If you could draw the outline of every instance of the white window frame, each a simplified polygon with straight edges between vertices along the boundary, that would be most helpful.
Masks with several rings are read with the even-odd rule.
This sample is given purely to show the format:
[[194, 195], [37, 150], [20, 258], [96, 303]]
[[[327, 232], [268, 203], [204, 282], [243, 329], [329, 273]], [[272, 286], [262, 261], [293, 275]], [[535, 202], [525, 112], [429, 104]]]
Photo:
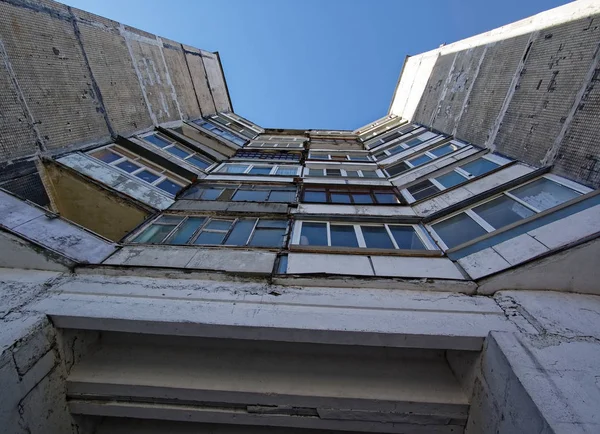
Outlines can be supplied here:
[[[540, 210], [511, 194], [510, 191], [517, 189], [534, 182], [542, 178], [548, 179], [580, 193], [583, 195], [593, 190], [570, 181], [551, 174], [546, 174], [519, 185], [511, 188], [475, 204], [471, 205], [469, 208], [458, 211], [428, 224], [427, 228], [432, 237], [446, 250], [449, 249], [435, 230], [433, 226], [458, 215], [464, 213], [471, 218], [485, 230], [489, 233], [499, 230], [506, 226], [496, 228], [491, 225], [476, 213], [473, 209], [492, 201], [502, 196], [506, 196], [520, 204], [536, 214], [544, 212]], [[560, 206], [561, 204], [555, 205]]]
[[[236, 147], [241, 148], [247, 143], [250, 139], [241, 136], [225, 128], [219, 124], [213, 121], [203, 118], [199, 118], [191, 123], [205, 132], [206, 132], [215, 138], [220, 141], [224, 141], [231, 144]], [[240, 144], [235, 142], [228, 138], [214, 132], [210, 129], [209, 129], [195, 122], [208, 123], [212, 125], [222, 131], [230, 134], [244, 142]]]
[[[424, 179], [414, 184], [417, 184], [426, 181], [430, 181], [440, 192], [448, 189], [435, 178], [454, 172], [465, 178], [465, 183], [477, 177], [464, 170], [459, 166], [447, 172], [445, 172], [434, 177]], [[483, 156], [462, 164], [465, 165], [483, 158], [493, 163], [498, 164], [499, 169], [512, 161], [494, 154], [487, 154]], [[401, 192], [407, 202], [412, 203], [418, 201], [412, 195], [409, 190], [406, 188], [401, 190]], [[463, 184], [463, 182], [452, 187], [453, 188]], [[426, 200], [429, 198], [418, 199], [421, 200]]]
[[399, 226], [412, 227], [419, 239], [427, 250], [439, 251], [438, 247], [432, 240], [425, 229], [416, 224], [377, 223], [361, 222], [327, 221], [311, 220], [297, 220], [294, 224], [291, 240], [291, 245], [300, 245], [302, 226], [303, 223], [315, 223], [326, 224], [327, 240], [327, 246], [319, 246], [322, 247], [345, 248], [352, 249], [351, 247], [331, 246], [331, 226], [341, 225], [344, 226], [353, 226], [358, 244], [358, 248], [368, 248], [361, 230], [361, 226], [371, 226], [384, 227], [395, 249], [381, 249], [384, 250], [407, 250], [398, 248], [397, 243], [390, 230], [389, 226]]
[[[442, 140], [444, 136], [440, 134], [437, 135], [424, 140], [419, 139], [421, 142], [412, 146], [407, 146], [405, 142], [408, 142], [412, 140], [417, 139], [422, 135], [430, 131], [422, 131], [417, 135], [413, 137], [405, 138], [400, 137], [385, 145], [385, 149], [383, 150], [372, 151], [373, 155], [373, 159], [376, 161], [382, 161], [392, 156], [397, 155], [406, 150], [425, 144], [429, 142]], [[390, 152], [391, 149], [400, 146], [403, 150], [399, 152], [394, 153]], [[382, 151], [386, 157], [376, 158], [374, 154], [377, 153], [381, 153]], [[402, 140], [402, 143], [395, 143], [401, 140]]]
[[[125, 156], [118, 151], [123, 148], [125, 153], [135, 153], [114, 144], [109, 145], [93, 149], [87, 152], [88, 155], [103, 164], [110, 166], [134, 179], [157, 188], [157, 189], [163, 193], [174, 197], [175, 195], [157, 186], [167, 179], [183, 188], [190, 183], [189, 182], [165, 169], [159, 172], [146, 164], [146, 159], [140, 156], [138, 156], [135, 160]], [[107, 149], [116, 154], [121, 156], [121, 158], [109, 163], [103, 161], [90, 154], [92, 154], [103, 149]], [[156, 181], [150, 182], [136, 176], [136, 174], [145, 170], [159, 177]], [[127, 172], [116, 165], [126, 161], [128, 161], [137, 165], [141, 167], [131, 172]], [[158, 166], [158, 164], [147, 162], [152, 166]]]
[[[324, 170], [324, 176], [318, 176], [312, 175], [313, 177], [317, 178], [342, 178], [357, 179], [361, 178], [368, 179], [375, 179], [386, 178], [383, 174], [380, 169], [360, 169], [354, 170], [338, 168], [334, 168], [332, 167], [328, 168], [306, 167], [304, 171], [308, 170], [308, 172], [304, 174], [305, 177], [310, 176], [310, 171], [314, 169], [315, 170]], [[327, 172], [328, 169], [333, 170], [340, 170], [341, 176], [333, 175], [328, 175]], [[377, 177], [369, 177], [363, 175], [363, 171], [375, 172], [377, 175]], [[357, 172], [359, 176], [357, 177], [347, 175], [348, 171]]]
[[[159, 132], [151, 132], [137, 137], [142, 140], [158, 149], [162, 150], [169, 155], [183, 161], [185, 161], [197, 169], [203, 171], [208, 172], [216, 163], [204, 155], [190, 149], [176, 141], [164, 135]], [[162, 148], [155, 144], [151, 142], [146, 140], [146, 137], [153, 136], [151, 135], [155, 135], [168, 142], [171, 144]], [[178, 156], [167, 151], [172, 147], [181, 148], [190, 155], [184, 158]], [[189, 159], [193, 157], [195, 157], [208, 163], [208, 166], [205, 168], [201, 168], [192, 163], [187, 161]]]
[[[418, 167], [422, 167], [430, 163], [435, 160], [437, 160], [448, 157], [459, 151], [463, 150], [469, 146], [468, 144], [459, 142], [454, 140], [452, 140], [434, 147], [427, 151], [413, 154], [402, 159], [395, 161], [387, 166], [388, 168], [400, 163], [404, 163], [409, 166], [409, 170]], [[454, 145], [459, 148], [449, 153], [445, 154], [441, 156], [437, 156], [430, 152], [434, 150], [448, 145]], [[407, 160], [411, 159], [415, 159], [420, 157], [426, 155], [431, 159], [423, 164], [417, 165], [412, 164]], [[386, 167], [385, 172], [389, 178], [394, 178], [402, 175], [409, 171], [407, 171], [394, 175], [389, 174]]]
[[[338, 156], [345, 157], [345, 160], [350, 162], [365, 163], [370, 163], [374, 162], [373, 157], [366, 152], [364, 153], [358, 153], [332, 152], [329, 150], [314, 150], [309, 152], [309, 159], [323, 160], [342, 161], [332, 158], [334, 156]], [[368, 160], [356, 160], [352, 159], [352, 155], [362, 157], [366, 157]]]
[[[373, 150], [378, 147], [385, 145], [390, 145], [400, 140], [405, 140], [407, 135], [412, 135], [419, 134], [423, 132], [427, 131], [425, 127], [409, 123], [397, 126], [387, 131], [377, 134], [370, 138], [363, 140], [366, 146], [369, 150]], [[409, 131], [403, 133], [401, 136], [391, 140], [385, 141], [383, 136], [396, 131], [394, 130], [405, 128], [409, 126], [414, 128]]]
[[[282, 242], [281, 246], [273, 247], [257, 247], [248, 245], [252, 240], [258, 225], [261, 220], [279, 220], [287, 222], [284, 229], [284, 239], [289, 230], [289, 221], [284, 219], [279, 219], [256, 217], [243, 218], [239, 217], [200, 215], [186, 215], [180, 216], [172, 214], [161, 214], [145, 225], [133, 234], [127, 238], [127, 244], [142, 245], [146, 244], [155, 245], [167, 245], [208, 246], [245, 247], [257, 248], [280, 249], [285, 247], [285, 242]], [[248, 237], [243, 245], [229, 245], [221, 243], [217, 244], [195, 244], [194, 242], [203, 232], [218, 233], [224, 233], [224, 242], [234, 229], [239, 221], [248, 220], [255, 219], [255, 221]], [[132, 241], [153, 225], [169, 225], [167, 224], [156, 223], [162, 216], [168, 216], [181, 217], [181, 221], [175, 225], [171, 231], [164, 237], [162, 243], [137, 243]], [[205, 220], [190, 236], [187, 243], [183, 244], [171, 244], [164, 242], [170, 240], [178, 230], [190, 218], [205, 218]], [[221, 220], [232, 221], [228, 230], [210, 229], [204, 229], [211, 221], [219, 221]]]
[[[252, 140], [258, 136], [262, 131], [257, 129], [253, 126], [249, 126], [246, 122], [243, 123], [239, 120], [227, 115], [227, 113], [214, 113], [216, 114], [209, 115], [208, 118], [218, 125], [220, 125], [230, 130], [230, 132], [234, 132], [235, 134], [243, 136], [247, 141]], [[253, 137], [247, 137], [241, 132], [245, 130], [253, 133]], [[237, 124], [236, 126], [240, 127], [242, 131], [238, 131], [230, 126], [235, 124]], [[214, 119], [221, 119], [224, 123], [219, 122]], [[225, 120], [221, 118], [225, 118]]]
[[[280, 176], [295, 177], [299, 176], [300, 172], [301, 166], [296, 165], [292, 164], [266, 164], [234, 162], [227, 162], [219, 165], [216, 170], [210, 173], [229, 175], [246, 175], [250, 174], [252, 176], [270, 176], [275, 175]], [[229, 165], [248, 166], [248, 167], [244, 172], [236, 173], [232, 173], [223, 171], [221, 170]], [[257, 175], [248, 173], [255, 167], [271, 167], [269, 174], [263, 174]], [[283, 168], [287, 169], [292, 167], [296, 169], [296, 175], [278, 175], [277, 172], [279, 168]]]

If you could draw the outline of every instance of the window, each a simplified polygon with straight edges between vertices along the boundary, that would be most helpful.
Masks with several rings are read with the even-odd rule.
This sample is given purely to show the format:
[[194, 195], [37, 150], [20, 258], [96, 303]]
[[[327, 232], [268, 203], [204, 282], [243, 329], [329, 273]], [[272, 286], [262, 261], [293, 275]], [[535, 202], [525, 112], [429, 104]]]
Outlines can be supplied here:
[[198, 119], [200, 120], [193, 121], [193, 123], [204, 129], [209, 131], [218, 136], [241, 147], [245, 144], [247, 140], [243, 138], [239, 137], [232, 133], [209, 122], [202, 119]]
[[406, 150], [426, 142], [432, 139], [437, 139], [443, 137], [429, 132], [425, 132], [419, 136], [411, 138], [403, 142], [399, 143], [384, 150], [377, 152], [374, 156], [377, 160], [384, 159], [402, 152]]
[[266, 160], [287, 161], [291, 161], [296, 162], [300, 160], [300, 153], [296, 152], [278, 151], [246, 150], [248, 149], [244, 148], [244, 150], [237, 151], [234, 158], [255, 159]]
[[87, 154], [116, 168], [121, 171], [129, 174], [172, 195], [176, 195], [179, 190], [181, 190], [187, 181], [139, 156], [125, 149], [115, 145], [110, 145], [103, 148], [91, 151]]
[[308, 186], [304, 188], [302, 199], [303, 202], [311, 203], [337, 203], [360, 204], [400, 204], [401, 202], [396, 195], [394, 190], [389, 188], [373, 189], [349, 188], [337, 187], [316, 187]]
[[206, 169], [214, 163], [207, 158], [180, 145], [176, 142], [171, 140], [164, 136], [157, 133], [153, 133], [149, 135], [140, 138], [187, 162], [201, 169]]
[[284, 186], [273, 186], [246, 184], [199, 184], [192, 187], [181, 196], [181, 199], [215, 201], [237, 201], [260, 202], [279, 202], [290, 203], [296, 201], [296, 188]]
[[333, 153], [322, 151], [311, 151], [309, 154], [309, 159], [325, 160], [340, 161], [349, 161], [372, 162], [371, 158], [367, 153], [361, 154], [357, 153], [353, 154], [345, 153]]
[[[380, 129], [376, 130], [374, 134], [369, 134], [370, 138], [366, 136], [364, 139], [367, 143], [368, 147], [371, 148], [382, 145], [382, 144], [389, 143], [409, 133], [420, 131], [424, 131], [424, 128], [415, 125], [409, 124], [394, 129], [387, 132], [385, 132], [385, 129]], [[374, 139], [372, 138], [380, 134], [381, 134], [378, 138]]]
[[385, 169], [389, 176], [395, 176], [414, 168], [425, 164], [433, 160], [449, 154], [465, 146], [466, 145], [453, 141], [452, 142], [439, 146], [407, 160], [395, 163], [385, 168]]
[[250, 218], [238, 219], [234, 218], [199, 216], [185, 216], [163, 215], [146, 227], [130, 241], [134, 243], [169, 244], [176, 245], [217, 245], [263, 247], [275, 248], [282, 247], [287, 226], [287, 220], [277, 220]]
[[321, 246], [351, 248], [385, 249], [390, 250], [394, 249], [417, 250], [436, 250], [435, 246], [421, 227], [417, 225], [382, 224], [299, 221], [295, 226], [292, 244], [303, 246]]
[[225, 163], [216, 170], [220, 173], [233, 174], [266, 175], [289, 176], [297, 176], [299, 173], [299, 166], [291, 165], [279, 165], [253, 164], [245, 164]]
[[232, 119], [222, 114], [218, 113], [210, 116], [210, 120], [219, 124], [236, 132], [249, 139], [252, 139], [258, 135], [258, 133], [248, 126], [238, 120]]
[[356, 177], [373, 178], [377, 178], [381, 177], [379, 171], [372, 169], [353, 170], [333, 168], [327, 168], [323, 169], [317, 168], [307, 168], [307, 176], [332, 177]]
[[547, 175], [521, 186], [511, 189], [492, 199], [460, 213], [435, 223], [431, 226], [436, 235], [448, 248], [452, 248], [478, 237], [502, 228], [577, 197], [583, 193], [559, 182], [558, 178]]
[[431, 196], [439, 192], [463, 183], [474, 177], [483, 175], [510, 161], [496, 155], [490, 154], [455, 168], [451, 171], [447, 173], [421, 182], [407, 188], [403, 193], [408, 193], [409, 200], [420, 200]]

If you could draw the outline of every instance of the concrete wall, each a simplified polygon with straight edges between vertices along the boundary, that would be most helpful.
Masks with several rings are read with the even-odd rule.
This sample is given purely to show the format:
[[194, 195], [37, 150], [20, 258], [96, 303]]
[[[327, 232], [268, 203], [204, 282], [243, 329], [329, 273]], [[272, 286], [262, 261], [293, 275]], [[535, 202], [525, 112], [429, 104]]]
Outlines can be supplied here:
[[87, 143], [106, 142], [118, 134], [125, 135], [165, 122], [191, 118], [231, 109], [222, 69], [217, 54], [198, 50], [53, 1], [34, 2], [29, 0], [0, 0], [0, 111], [3, 115], [0, 119], [0, 162], [28, 156], [40, 151], [52, 151]]
[[391, 113], [432, 127], [462, 139], [537, 166], [554, 165], [554, 172], [593, 187], [600, 187], [600, 151], [594, 139], [600, 132], [597, 120], [600, 115], [600, 107], [596, 102], [600, 77], [599, 70], [600, 4], [592, 0], [581, 0], [542, 13], [524, 20], [409, 58], [406, 63], [390, 109]]

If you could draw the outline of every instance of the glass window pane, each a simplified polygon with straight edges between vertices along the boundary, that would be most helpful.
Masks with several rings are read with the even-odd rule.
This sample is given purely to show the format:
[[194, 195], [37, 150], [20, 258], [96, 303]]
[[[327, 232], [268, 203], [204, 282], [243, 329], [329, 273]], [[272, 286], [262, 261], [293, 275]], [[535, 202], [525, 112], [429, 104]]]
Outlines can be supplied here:
[[278, 247], [282, 246], [285, 229], [278, 228], [278, 229], [271, 228], [265, 229], [261, 229], [257, 228], [255, 231], [249, 244], [250, 246], [261, 247]]
[[300, 245], [324, 246], [328, 246], [327, 237], [327, 227], [326, 223], [319, 223], [303, 222], [302, 225], [300, 240]]
[[225, 231], [229, 230], [230, 227], [233, 222], [233, 220], [211, 220], [205, 227], [204, 229], [217, 230], [221, 230]]
[[277, 176], [278, 175], [291, 176], [296, 176], [298, 171], [297, 167], [291, 167], [279, 166], [276, 171]]
[[305, 190], [304, 193], [303, 197], [303, 201], [308, 202], [314, 202], [323, 203], [327, 202], [326, 196], [326, 192], [323, 190], [324, 191], [310, 190]]
[[249, 172], [249, 174], [258, 175], [269, 175], [271, 171], [272, 168], [270, 167], [258, 166], [254, 166]]
[[410, 148], [411, 147], [413, 147], [423, 142], [422, 141], [420, 138], [414, 138], [410, 140], [409, 140], [404, 143], [404, 145]]
[[448, 154], [453, 152], [460, 148], [456, 145], [452, 144], [446, 144], [430, 151], [428, 151], [438, 157]]
[[177, 224], [182, 221], [183, 218], [178, 216], [168, 215], [163, 215], [156, 220], [155, 223], [168, 224]]
[[435, 179], [443, 185], [444, 187], [449, 188], [464, 182], [468, 179], [454, 171], [445, 174], [440, 176]]
[[112, 152], [108, 149], [103, 149], [90, 153], [90, 155], [98, 159], [107, 163], [110, 163], [117, 160], [122, 158], [121, 156], [113, 152]]
[[157, 184], [157, 187], [165, 191], [174, 195], [180, 190], [183, 188], [179, 185], [167, 179]]
[[426, 250], [426, 248], [414, 229], [413, 227], [409, 226], [398, 226], [390, 225], [389, 228], [397, 244], [399, 249]]
[[161, 148], [163, 148], [171, 144], [171, 142], [162, 138], [159, 136], [155, 134], [143, 137], [143, 139]]
[[131, 241], [137, 243], [160, 243], [171, 231], [176, 225], [151, 225]]
[[372, 248], [393, 249], [394, 246], [384, 226], [361, 226], [361, 228], [366, 245], [368, 248]]
[[373, 203], [373, 199], [369, 193], [352, 193], [353, 202], [357, 204], [369, 204]]
[[200, 198], [203, 200], [215, 200], [220, 196], [223, 191], [223, 189], [217, 188], [207, 188], [203, 190], [203, 191]]
[[209, 244], [218, 245], [222, 243], [224, 238], [226, 234], [221, 232], [202, 232], [192, 244]]
[[191, 153], [177, 147], [175, 146], [169, 147], [171, 148], [166, 149], [166, 151], [182, 159], [187, 157], [192, 154]]
[[478, 237], [487, 233], [488, 232], [484, 229], [465, 213], [462, 213], [440, 222], [432, 226], [435, 231], [448, 247], [451, 248]]
[[375, 192], [374, 194], [377, 200], [377, 203], [384, 204], [396, 204], [400, 203], [400, 202], [396, 195], [391, 193], [381, 193]]
[[539, 210], [542, 211], [551, 208], [581, 195], [582, 194], [567, 187], [552, 181], [546, 178], [542, 178], [517, 188], [510, 191], [510, 193]]
[[378, 175], [376, 171], [372, 170], [361, 170], [363, 177], [370, 178], [378, 178]]
[[473, 176], [478, 176], [486, 173], [498, 167], [498, 164], [484, 158], [481, 158], [461, 166], [459, 167], [469, 173]]
[[388, 150], [388, 151], [390, 155], [394, 155], [399, 153], [405, 150], [406, 149], [399, 145], [396, 145], [389, 149]]
[[135, 174], [135, 176], [141, 179], [150, 183], [151, 183], [159, 179], [159, 176], [147, 170], [142, 170], [142, 171]]
[[339, 169], [329, 169], [328, 167], [327, 172], [327, 176], [341, 176], [341, 170]]
[[495, 199], [472, 209], [472, 210], [495, 228], [498, 229], [532, 215], [535, 214], [534, 212], [523, 205], [508, 197], [508, 196], [503, 195]]
[[374, 157], [378, 160], [384, 158], [386, 158], [388, 155], [383, 152], [380, 152], [375, 154], [374, 153]]
[[425, 198], [434, 194], [441, 190], [432, 183], [428, 180], [422, 182], [406, 188], [416, 201]]
[[202, 224], [207, 218], [201, 217], [190, 217], [184, 222], [170, 238], [167, 242], [170, 244], [186, 244], [194, 233]]
[[349, 177], [359, 177], [358, 171], [348, 170], [346, 172], [346, 176]]
[[189, 158], [186, 161], [202, 169], [205, 169], [211, 165], [212, 164], [196, 156], [193, 156]]
[[350, 160], [355, 161], [370, 161], [369, 157], [367, 156], [363, 156], [353, 155], [355, 156], [350, 155]]
[[219, 170], [221, 172], [238, 174], [243, 173], [247, 170], [249, 166], [248, 165], [228, 164], [224, 166]]
[[312, 176], [321, 176], [319, 177], [325, 176], [324, 173], [324, 169], [316, 169], [310, 168], [309, 171], [309, 175]]
[[268, 198], [268, 202], [294, 202], [296, 198], [296, 192], [294, 191], [271, 191], [271, 192]]
[[426, 155], [421, 155], [421, 156], [408, 160], [409, 164], [410, 163], [414, 166], [419, 166], [424, 164], [432, 160], [432, 158]]
[[410, 168], [406, 163], [402, 162], [398, 163], [391, 166], [390, 166], [385, 169], [390, 176], [394, 176], [402, 173], [409, 170]]
[[287, 220], [276, 220], [260, 219], [257, 226], [259, 228], [287, 228]]
[[142, 167], [130, 161], [126, 160], [122, 162], [117, 164], [116, 166], [125, 171], [129, 173], [130, 173], [141, 168]]
[[331, 202], [334, 203], [351, 203], [350, 197], [350, 193], [336, 192], [331, 192]]
[[243, 201], [262, 202], [266, 201], [268, 196], [269, 191], [265, 190], [243, 190], [239, 189], [234, 195], [232, 199], [234, 201]]
[[237, 222], [229, 235], [225, 244], [228, 245], [233, 245], [242, 246], [246, 245], [256, 221], [256, 219], [244, 219]]
[[349, 225], [330, 225], [331, 235], [331, 246], [348, 247], [359, 247], [355, 231], [353, 226]]

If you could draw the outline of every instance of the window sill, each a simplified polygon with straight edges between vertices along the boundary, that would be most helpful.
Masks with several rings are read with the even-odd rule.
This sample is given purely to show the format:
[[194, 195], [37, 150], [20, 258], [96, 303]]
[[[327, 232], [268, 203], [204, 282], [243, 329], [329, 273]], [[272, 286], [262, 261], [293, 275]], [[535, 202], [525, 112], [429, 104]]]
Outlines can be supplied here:
[[291, 244], [289, 248], [290, 252], [340, 254], [380, 256], [394, 256], [417, 257], [442, 257], [443, 253], [438, 250], [420, 250], [398, 249], [359, 248], [351, 247], [311, 246]]

